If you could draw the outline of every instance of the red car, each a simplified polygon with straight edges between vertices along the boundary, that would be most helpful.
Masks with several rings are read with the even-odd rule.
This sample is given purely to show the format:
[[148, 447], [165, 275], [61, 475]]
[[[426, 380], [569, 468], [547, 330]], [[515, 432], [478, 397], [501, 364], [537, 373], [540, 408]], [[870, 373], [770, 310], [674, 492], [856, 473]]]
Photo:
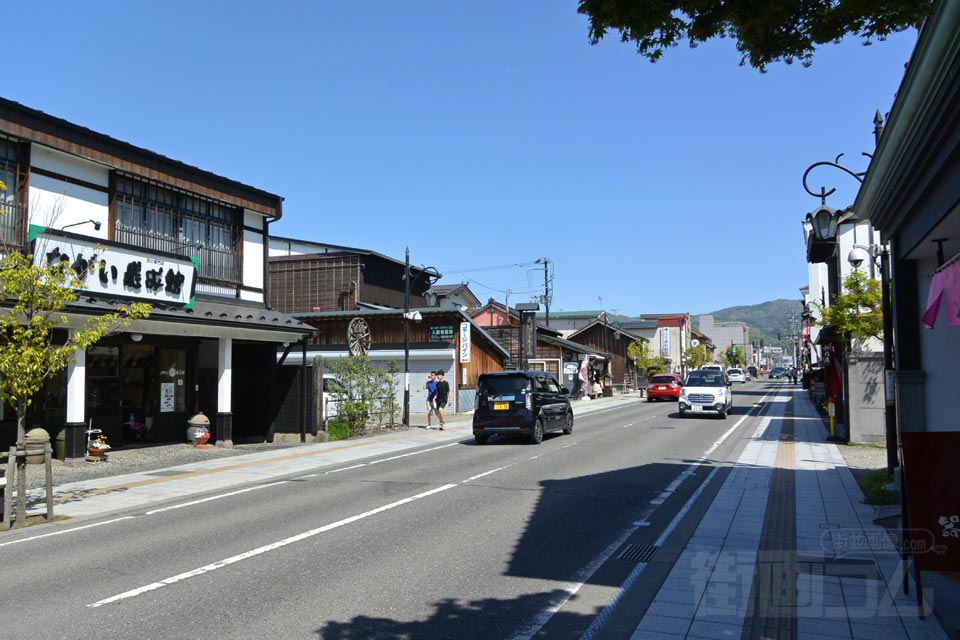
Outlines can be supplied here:
[[677, 401], [679, 399], [682, 382], [678, 374], [656, 374], [650, 380], [647, 386], [647, 401], [665, 399]]

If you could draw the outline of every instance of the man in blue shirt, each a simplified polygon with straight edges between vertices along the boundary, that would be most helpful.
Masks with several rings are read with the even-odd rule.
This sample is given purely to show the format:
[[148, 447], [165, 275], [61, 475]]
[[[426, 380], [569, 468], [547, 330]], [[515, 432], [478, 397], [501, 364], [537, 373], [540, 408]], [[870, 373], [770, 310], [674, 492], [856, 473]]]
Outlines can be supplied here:
[[437, 382], [435, 373], [431, 371], [427, 376], [424, 385], [424, 389], [426, 389], [427, 393], [427, 428], [431, 428], [431, 418], [434, 413], [436, 413], [436, 404]]

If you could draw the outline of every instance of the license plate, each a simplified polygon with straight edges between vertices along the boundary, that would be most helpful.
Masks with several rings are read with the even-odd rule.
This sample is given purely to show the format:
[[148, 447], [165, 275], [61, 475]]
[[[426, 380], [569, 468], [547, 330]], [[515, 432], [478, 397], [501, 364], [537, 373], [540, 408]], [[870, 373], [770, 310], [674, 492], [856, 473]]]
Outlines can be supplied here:
[[703, 407], [699, 405], [692, 405], [691, 407], [691, 411], [694, 412], [701, 412], [703, 411]]
[[667, 388], [664, 386], [658, 386], [657, 389], [660, 390], [664, 390]]
[[510, 406], [510, 402], [494, 402], [494, 407], [493, 407], [495, 411], [502, 411], [509, 410]]

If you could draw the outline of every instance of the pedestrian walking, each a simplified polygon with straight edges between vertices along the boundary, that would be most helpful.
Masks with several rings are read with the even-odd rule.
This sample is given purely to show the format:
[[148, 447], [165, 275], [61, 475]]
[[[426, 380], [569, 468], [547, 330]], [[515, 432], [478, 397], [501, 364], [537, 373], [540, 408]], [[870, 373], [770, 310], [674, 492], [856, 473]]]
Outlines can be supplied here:
[[431, 371], [427, 376], [424, 384], [424, 388], [427, 392], [426, 403], [427, 401], [427, 429], [431, 428], [432, 424], [431, 419], [436, 412], [436, 404], [437, 382], [435, 372]]
[[436, 372], [437, 381], [436, 384], [436, 410], [439, 421], [439, 430], [445, 430], [444, 409], [449, 399], [450, 388], [448, 383], [444, 380], [444, 373], [441, 369]]

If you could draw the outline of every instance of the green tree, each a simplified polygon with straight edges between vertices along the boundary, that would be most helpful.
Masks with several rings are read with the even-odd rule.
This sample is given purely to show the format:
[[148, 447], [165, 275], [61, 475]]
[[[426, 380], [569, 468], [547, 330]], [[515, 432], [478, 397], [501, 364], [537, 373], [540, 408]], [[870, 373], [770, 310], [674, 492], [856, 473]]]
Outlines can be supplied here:
[[856, 1], [810, 0], [788, 2], [775, 0], [668, 0], [653, 2], [630, 0], [580, 0], [578, 12], [589, 17], [589, 40], [594, 45], [604, 38], [608, 30], [618, 30], [621, 42], [635, 42], [638, 53], [654, 62], [660, 59], [667, 49], [687, 40], [692, 48], [715, 37], [736, 39], [736, 48], [741, 54], [741, 65], [748, 64], [762, 72], [770, 62], [783, 61], [789, 64], [798, 59], [804, 66], [810, 66], [816, 47], [829, 43], [836, 43], [848, 35], [856, 36], [866, 45], [900, 31], [920, 26], [933, 10], [934, 0], [860, 0]]
[[651, 355], [648, 341], [637, 338], [633, 340], [628, 346], [626, 355], [635, 361], [639, 370], [645, 373], [647, 377], [660, 373], [666, 372], [667, 368], [666, 360], [661, 356], [655, 356]]
[[338, 405], [337, 419], [347, 423], [351, 435], [363, 435], [370, 420], [375, 420], [381, 425], [385, 422], [393, 423], [397, 416], [395, 375], [399, 370], [395, 361], [390, 360], [384, 368], [374, 366], [366, 356], [351, 356], [327, 361], [326, 366], [346, 391], [346, 397]]
[[746, 351], [744, 345], [730, 345], [722, 355], [724, 363], [731, 367], [737, 367], [742, 365], [745, 360]]
[[705, 344], [700, 344], [700, 345], [686, 349], [683, 354], [683, 360], [684, 364], [688, 370], [697, 369], [708, 362], [709, 358], [708, 352]]
[[[94, 344], [108, 333], [129, 325], [131, 319], [146, 318], [150, 312], [150, 305], [142, 303], [120, 306], [116, 312], [89, 318], [77, 326], [71, 326], [64, 312], [67, 306], [78, 299], [77, 290], [87, 288], [80, 277], [66, 262], [38, 266], [33, 264], [33, 256], [12, 252], [0, 259], [0, 398], [11, 406], [17, 414], [17, 446], [23, 446], [27, 411], [46, 380], [63, 370], [73, 361], [77, 352]], [[69, 329], [65, 342], [55, 344], [54, 331], [59, 328]]]
[[856, 268], [843, 280], [843, 292], [835, 297], [828, 308], [815, 303], [820, 312], [820, 319], [816, 322], [820, 326], [831, 326], [848, 341], [872, 338], [883, 339], [882, 294], [880, 284]]

